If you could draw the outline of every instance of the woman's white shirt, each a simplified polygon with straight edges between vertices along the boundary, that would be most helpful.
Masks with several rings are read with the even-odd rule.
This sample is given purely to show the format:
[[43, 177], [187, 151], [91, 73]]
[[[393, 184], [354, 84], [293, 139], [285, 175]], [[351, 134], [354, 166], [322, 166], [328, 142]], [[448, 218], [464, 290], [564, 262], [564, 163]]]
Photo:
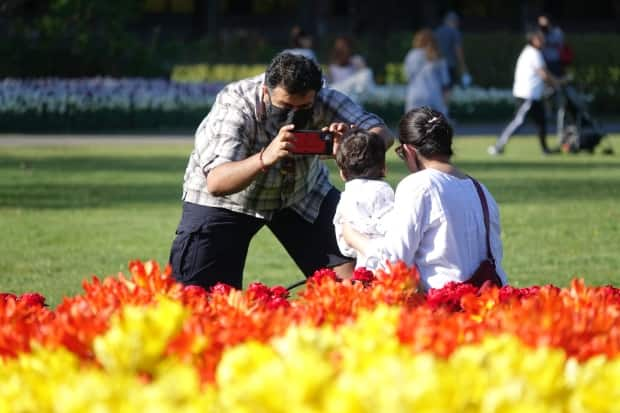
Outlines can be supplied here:
[[[384, 237], [370, 240], [368, 255], [381, 257], [381, 262], [402, 260], [409, 266], [415, 265], [419, 270], [421, 282], [424, 289], [441, 287], [451, 281], [463, 282], [468, 279], [487, 255], [486, 246], [486, 234], [481, 203], [474, 185], [470, 179], [461, 179], [434, 169], [429, 168], [408, 176], [399, 183], [396, 190], [394, 208], [389, 226]], [[501, 240], [501, 232], [498, 206], [489, 191], [481, 184], [487, 200], [490, 222], [490, 242], [498, 273], [502, 279], [503, 283], [507, 284], [507, 278], [502, 266], [503, 250]]]

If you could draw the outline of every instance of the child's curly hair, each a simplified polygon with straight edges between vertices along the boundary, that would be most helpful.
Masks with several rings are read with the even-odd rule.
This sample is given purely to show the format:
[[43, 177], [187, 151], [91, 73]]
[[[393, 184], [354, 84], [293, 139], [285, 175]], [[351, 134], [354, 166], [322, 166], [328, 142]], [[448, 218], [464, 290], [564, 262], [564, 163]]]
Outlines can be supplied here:
[[385, 165], [385, 144], [379, 135], [362, 129], [353, 129], [343, 136], [343, 140], [338, 149], [336, 155], [336, 162], [347, 181], [358, 178], [379, 179], [384, 177]]

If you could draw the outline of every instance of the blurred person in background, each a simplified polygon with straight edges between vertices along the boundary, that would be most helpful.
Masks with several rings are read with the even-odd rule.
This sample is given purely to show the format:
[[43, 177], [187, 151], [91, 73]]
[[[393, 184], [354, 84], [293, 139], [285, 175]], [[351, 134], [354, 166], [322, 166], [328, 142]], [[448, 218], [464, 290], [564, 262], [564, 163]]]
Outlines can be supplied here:
[[[564, 33], [558, 26], [553, 24], [551, 17], [547, 14], [540, 14], [537, 19], [537, 26], [544, 35], [545, 43], [542, 52], [547, 68], [551, 74], [558, 78], [564, 79], [564, 83], [568, 82], [566, 68], [572, 62], [573, 56], [572, 49], [564, 42]], [[558, 137], [561, 138], [564, 122], [564, 110], [562, 109], [565, 104], [566, 97], [565, 95], [567, 91], [563, 88], [554, 89], [545, 100], [545, 110], [548, 118], [552, 118], [555, 111]]]
[[507, 143], [511, 136], [519, 131], [528, 117], [532, 119], [538, 128], [538, 136], [541, 150], [544, 155], [552, 153], [546, 142], [547, 127], [544, 103], [544, 87], [546, 83], [557, 90], [560, 86], [560, 81], [547, 69], [542, 52], [545, 40], [544, 34], [539, 29], [531, 29], [526, 36], [528, 41], [519, 56], [516, 64], [513, 87], [513, 95], [516, 100], [516, 109], [514, 117], [501, 134], [494, 145], [488, 148], [488, 154], [493, 155], [502, 154]]
[[365, 60], [361, 55], [354, 53], [352, 41], [348, 36], [339, 36], [334, 41], [330, 54], [327, 77], [331, 87], [344, 93], [355, 97], [371, 90], [375, 85], [372, 70], [368, 68]]
[[393, 136], [381, 118], [365, 111], [345, 95], [324, 85], [321, 70], [311, 59], [290, 53], [280, 53], [272, 61], [264, 74], [229, 84], [218, 94], [210, 111], [197, 128], [193, 150], [189, 157], [183, 184], [183, 211], [170, 252], [170, 262], [174, 276], [180, 283], [207, 288], [222, 282], [241, 290], [243, 283], [243, 272], [249, 245], [253, 236], [266, 225], [283, 246], [306, 277], [323, 268], [332, 268], [340, 278], [349, 278], [353, 269], [353, 260], [342, 255], [337, 245], [333, 218], [341, 194], [329, 181], [329, 172], [319, 155], [296, 155], [294, 129], [321, 129], [333, 133], [335, 154], [341, 137], [352, 125], [369, 130], [382, 138], [386, 149], [392, 144]]
[[562, 77], [565, 72], [564, 64], [562, 62], [561, 55], [564, 44], [564, 35], [562, 30], [557, 26], [553, 25], [550, 16], [546, 14], [541, 14], [537, 19], [538, 29], [544, 34], [545, 46], [541, 49], [548, 70], [556, 77]]
[[346, 36], [338, 36], [334, 41], [330, 54], [327, 78], [332, 83], [336, 83], [344, 81], [367, 67], [365, 60], [361, 55], [353, 53], [353, 47], [352, 40]]
[[315, 53], [313, 49], [313, 40], [312, 36], [301, 27], [297, 25], [292, 27], [289, 38], [290, 48], [284, 50], [284, 52], [301, 55], [318, 63], [318, 60]]
[[444, 17], [443, 22], [434, 32], [441, 54], [446, 60], [448, 68], [450, 80], [450, 87], [460, 84], [464, 87], [471, 85], [471, 77], [466, 66], [465, 56], [462, 44], [462, 35], [459, 28], [460, 24], [460, 20], [458, 14], [453, 11], [449, 11]]
[[416, 107], [428, 106], [448, 116], [447, 94], [450, 86], [448, 68], [446, 62], [442, 57], [433, 33], [430, 29], [422, 29], [413, 35], [412, 47], [404, 59], [404, 71], [408, 82], [405, 103], [405, 113]]

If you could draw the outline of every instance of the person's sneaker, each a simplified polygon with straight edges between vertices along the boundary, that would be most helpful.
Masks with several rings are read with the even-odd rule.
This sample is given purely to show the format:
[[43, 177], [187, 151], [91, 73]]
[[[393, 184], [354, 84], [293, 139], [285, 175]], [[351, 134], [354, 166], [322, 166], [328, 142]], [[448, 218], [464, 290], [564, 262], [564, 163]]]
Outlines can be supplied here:
[[502, 150], [497, 148], [496, 146], [492, 145], [493, 146], [489, 146], [487, 149], [488, 154], [494, 156], [499, 155], [504, 151]]

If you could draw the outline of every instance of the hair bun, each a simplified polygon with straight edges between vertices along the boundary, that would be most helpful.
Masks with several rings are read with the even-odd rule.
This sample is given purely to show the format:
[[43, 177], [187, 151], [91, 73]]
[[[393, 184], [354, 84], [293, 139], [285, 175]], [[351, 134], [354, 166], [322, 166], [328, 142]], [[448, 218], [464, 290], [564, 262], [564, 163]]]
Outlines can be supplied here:
[[422, 106], [411, 110], [404, 115], [399, 124], [399, 140], [403, 143], [413, 145], [424, 157], [433, 156], [438, 154], [452, 156], [452, 151], [451, 147], [452, 143], [453, 130], [445, 115], [438, 111], [426, 106]]
[[434, 135], [434, 134], [439, 132], [439, 129], [442, 129], [442, 122], [441, 122], [439, 117], [434, 117], [427, 121], [426, 128], [426, 135]]

